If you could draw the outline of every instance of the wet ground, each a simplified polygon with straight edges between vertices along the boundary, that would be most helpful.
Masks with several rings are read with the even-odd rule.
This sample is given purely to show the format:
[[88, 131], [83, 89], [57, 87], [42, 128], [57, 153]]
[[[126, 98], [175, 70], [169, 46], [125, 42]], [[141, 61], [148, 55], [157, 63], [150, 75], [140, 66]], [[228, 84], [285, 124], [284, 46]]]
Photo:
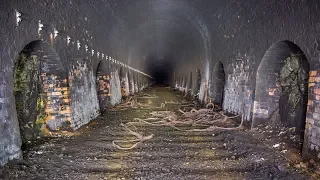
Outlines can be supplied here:
[[[145, 90], [134, 97], [139, 102], [148, 106], [141, 106], [129, 107], [123, 106], [110, 109], [106, 114], [69, 136], [51, 138], [46, 141], [32, 147], [25, 151], [25, 160], [17, 164], [8, 165], [0, 169], [0, 179], [10, 180], [15, 179], [19, 180], [36, 179], [68, 179], [72, 180], [79, 179], [97, 180], [102, 179], [160, 179], [164, 180], [177, 179], [223, 179], [227, 180], [238, 179], [317, 179], [316, 175], [309, 171], [306, 163], [300, 163], [299, 149], [285, 144], [290, 144], [290, 139], [280, 142], [288, 131], [281, 129], [276, 133], [267, 127], [258, 131], [252, 131], [244, 129], [238, 130], [216, 130], [209, 132], [190, 132], [180, 131], [170, 127], [158, 127], [144, 124], [137, 126], [133, 130], [147, 135], [154, 134], [153, 138], [144, 142], [132, 150], [118, 150], [112, 144], [113, 140], [133, 139], [119, 124], [130, 122], [135, 118], [143, 118], [150, 117], [150, 111], [173, 111], [180, 116], [179, 108], [187, 111], [198, 104], [188, 100], [180, 93], [168, 87], [153, 87]], [[239, 119], [227, 124], [236, 127], [239, 123]], [[159, 108], [165, 101], [170, 102], [163, 108]]]

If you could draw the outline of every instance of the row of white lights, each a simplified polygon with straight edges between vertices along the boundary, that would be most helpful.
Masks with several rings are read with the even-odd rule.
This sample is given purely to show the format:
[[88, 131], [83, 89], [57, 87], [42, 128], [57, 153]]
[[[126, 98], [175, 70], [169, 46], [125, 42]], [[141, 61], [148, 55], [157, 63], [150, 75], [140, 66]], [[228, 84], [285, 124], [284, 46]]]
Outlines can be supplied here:
[[[118, 61], [110, 56], [108, 56], [103, 53], [97, 52], [97, 58], [100, 58], [100, 53], [103, 60], [104, 59], [110, 62], [110, 63], [114, 63], [122, 66], [128, 68], [128, 69], [139, 73], [149, 77], [152, 78], [151, 76], [132, 67], [119, 61]], [[18, 27], [22, 20], [21, 17], [21, 13], [16, 10], [15, 12], [16, 16], [16, 24]], [[38, 25], [38, 35], [41, 36], [41, 33], [42, 29], [44, 26], [41, 21], [42, 20], [39, 20]], [[54, 28], [53, 38], [55, 39], [58, 36], [59, 32]], [[68, 46], [71, 42], [71, 37], [67, 36], [66, 40]], [[81, 44], [79, 40], [77, 40], [77, 49], [80, 50]], [[85, 51], [88, 52], [89, 50], [89, 49], [88, 45], [85, 45]], [[95, 51], [93, 48], [91, 51], [91, 55], [94, 56], [95, 52]], [[74, 44], [74, 42], [71, 43]]]

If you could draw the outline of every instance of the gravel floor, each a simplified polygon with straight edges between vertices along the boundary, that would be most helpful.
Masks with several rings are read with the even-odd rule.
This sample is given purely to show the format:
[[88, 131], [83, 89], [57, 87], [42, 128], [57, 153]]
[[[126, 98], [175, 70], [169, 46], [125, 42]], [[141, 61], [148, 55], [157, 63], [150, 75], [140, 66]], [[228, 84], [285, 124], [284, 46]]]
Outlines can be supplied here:
[[[68, 179], [72, 180], [79, 179], [88, 179], [92, 180], [107, 179], [143, 179], [147, 180], [156, 179], [168, 180], [175, 179], [188, 179], [192, 180], [201, 179], [224, 179], [228, 180], [237, 179], [316, 179], [315, 176], [294, 165], [286, 156], [268, 146], [277, 142], [262, 143], [263, 133], [246, 130], [201, 132], [188, 132], [178, 131], [170, 127], [156, 127], [148, 125], [137, 126], [137, 131], [147, 135], [154, 134], [153, 138], [145, 142], [136, 148], [127, 151], [115, 149], [111, 141], [132, 138], [119, 124], [133, 121], [133, 118], [148, 118], [150, 111], [159, 110], [161, 103], [168, 101], [189, 104], [193, 103], [178, 92], [168, 87], [152, 87], [135, 96], [140, 103], [147, 104], [152, 108], [144, 107], [129, 108], [117, 107], [109, 110], [105, 115], [101, 116], [76, 132], [72, 136], [50, 138], [28, 149], [25, 153], [25, 160], [16, 164], [7, 165], [0, 170], [0, 179], [15, 179], [19, 180], [36, 179]], [[178, 111], [179, 104], [168, 104], [165, 108], [169, 111], [173, 111], [180, 115]], [[236, 126], [239, 122], [235, 121], [230, 124]], [[190, 110], [186, 106], [183, 110]]]

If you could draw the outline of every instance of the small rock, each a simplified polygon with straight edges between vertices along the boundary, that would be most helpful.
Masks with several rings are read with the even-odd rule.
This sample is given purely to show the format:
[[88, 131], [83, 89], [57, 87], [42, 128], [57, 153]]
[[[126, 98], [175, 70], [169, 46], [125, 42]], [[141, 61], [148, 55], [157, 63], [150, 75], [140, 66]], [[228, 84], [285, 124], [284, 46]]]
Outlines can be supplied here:
[[277, 144], [273, 145], [273, 148], [277, 148], [281, 145], [280, 144]]

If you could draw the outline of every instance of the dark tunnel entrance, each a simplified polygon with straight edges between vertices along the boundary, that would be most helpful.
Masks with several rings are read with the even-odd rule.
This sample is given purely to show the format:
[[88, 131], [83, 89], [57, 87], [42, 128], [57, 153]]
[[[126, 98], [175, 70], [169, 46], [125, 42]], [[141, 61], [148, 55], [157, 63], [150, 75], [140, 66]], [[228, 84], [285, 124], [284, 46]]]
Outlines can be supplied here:
[[253, 126], [269, 121], [274, 125], [280, 124], [291, 129], [299, 135], [302, 141], [305, 127], [308, 93], [308, 84], [309, 64], [304, 54], [300, 48], [292, 42], [286, 41], [282, 41], [273, 45], [266, 53], [258, 69], [257, 74], [256, 86], [255, 107], [253, 117]]
[[146, 59], [147, 63], [148, 74], [153, 77], [156, 84], [166, 84], [166, 85], [170, 84], [171, 80], [174, 80], [170, 78], [174, 77], [173, 76], [174, 69], [172, 61], [174, 61], [170, 58], [167, 58], [157, 59], [153, 57], [149, 57]]

